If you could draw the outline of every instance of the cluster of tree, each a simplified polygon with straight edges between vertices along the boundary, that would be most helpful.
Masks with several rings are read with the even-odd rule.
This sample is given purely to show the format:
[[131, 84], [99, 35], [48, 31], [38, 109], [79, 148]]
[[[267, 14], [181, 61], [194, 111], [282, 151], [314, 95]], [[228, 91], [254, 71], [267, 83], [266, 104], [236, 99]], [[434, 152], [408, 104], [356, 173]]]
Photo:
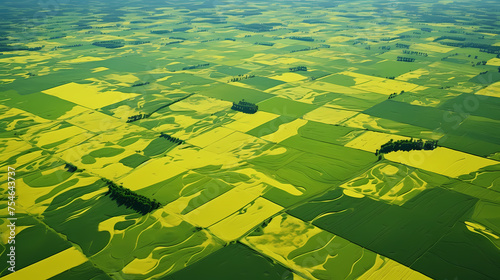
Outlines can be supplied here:
[[191, 27], [181, 27], [177, 28], [175, 28], [174, 27], [173, 32], [184, 32], [189, 30], [193, 28]]
[[169, 45], [176, 44], [184, 42], [185, 41], [171, 41], [173, 42], [169, 42], [165, 43], [165, 45]]
[[274, 43], [268, 42], [256, 42], [253, 44], [257, 45], [270, 46], [274, 46]]
[[66, 171], [73, 173], [77, 171], [79, 169], [76, 166], [70, 163], [66, 163], [64, 167], [66, 169], [68, 170]]
[[108, 187], [108, 191], [105, 195], [109, 197], [117, 202], [118, 206], [124, 205], [128, 208], [132, 209], [140, 214], [144, 215], [152, 211], [161, 207], [160, 203], [154, 199], [150, 199], [144, 196], [138, 194], [120, 185], [118, 185], [111, 181], [103, 178], [102, 180], [106, 183]]
[[128, 41], [127, 44], [132, 45], [138, 45], [150, 43], [150, 41], [143, 41], [138, 40], [134, 41]]
[[486, 29], [482, 28], [484, 29], [479, 29], [475, 30], [475, 32], [482, 33], [500, 34], [500, 31], [492, 29]]
[[232, 108], [231, 109], [245, 113], [249, 114], [253, 114], [257, 112], [258, 110], [258, 106], [255, 104], [248, 102], [244, 102], [246, 101], [242, 100], [237, 103], [233, 102]]
[[139, 115], [134, 115], [127, 118], [129, 119], [125, 122], [129, 123], [134, 122], [138, 120], [147, 118], [151, 115], [149, 114], [137, 114]]
[[421, 28], [421, 31], [428, 32], [432, 32], [432, 29], [430, 28]]
[[414, 51], [404, 50], [403, 51], [404, 54], [417, 55], [427, 57], [428, 55], [427, 53]]
[[199, 41], [202, 43], [210, 42], [215, 41], [219, 41], [222, 39], [220, 38], [214, 38], [216, 39], [211, 39]]
[[391, 41], [403, 38], [400, 36], [396, 36], [398, 37], [392, 37], [382, 38], [379, 40], [384, 41]]
[[330, 45], [324, 44], [321, 45], [317, 47], [309, 47], [301, 49], [295, 50], [291, 50], [290, 53], [305, 51], [316, 50], [322, 48], [330, 48]]
[[231, 41], [236, 41], [236, 39], [227, 37], [228, 38], [224, 38], [224, 40]]
[[401, 140], [393, 141], [393, 139], [386, 143], [381, 146], [381, 148], [376, 150], [375, 155], [386, 154], [395, 151], [401, 151], [424, 150], [434, 150], [437, 146], [438, 140], [433, 140], [423, 141], [422, 139], [416, 140], [412, 138], [408, 140]]
[[110, 40], [106, 41], [101, 41], [93, 42], [92, 45], [93, 45], [106, 48], [119, 48], [125, 46], [124, 42], [121, 40]]
[[150, 84], [150, 82], [144, 82], [142, 83], [137, 83], [132, 85], [131, 87], [136, 87]]
[[495, 54], [499, 54], [500, 52], [500, 46], [494, 46], [486, 44], [481, 43], [467, 42], [461, 43], [463, 42], [438, 42], [441, 44], [454, 47], [467, 48], [475, 48], [480, 49], [481, 52], [483, 52]]
[[386, 50], [391, 50], [391, 46], [380, 46], [379, 49]]
[[259, 32], [267, 32], [273, 30], [276, 26], [280, 26], [283, 24], [279, 23], [251, 23], [249, 24], [244, 24], [237, 26], [236, 27], [236, 28], [244, 31]]
[[406, 44], [398, 43], [396, 45], [397, 48], [401, 48], [408, 49], [410, 48], [410, 45]]
[[231, 82], [236, 82], [247, 79], [253, 78], [256, 76], [252, 74], [250, 75], [239, 75], [236, 77], [231, 78], [228, 82], [228, 83]]
[[181, 37], [169, 37], [169, 39], [177, 40], [181, 40], [184, 41], [188, 39]]
[[441, 36], [439, 37], [435, 39], [434, 38], [434, 42], [437, 42], [443, 40], [448, 40], [461, 41], [465, 41], [466, 39], [465, 37], [451, 36]]
[[393, 93], [388, 96], [388, 99], [392, 99], [399, 95], [403, 94], [405, 92], [403, 89], [399, 94], [397, 93]]
[[172, 33], [172, 31], [170, 30], [151, 30], [150, 33], [153, 34], [163, 34]]
[[8, 52], [9, 51], [37, 51], [41, 50], [44, 46], [31, 48], [22, 46], [16, 46], [1, 44], [0, 47], [0, 51]]
[[75, 44], [73, 45], [57, 46], [54, 47], [50, 50], [53, 51], [59, 49], [71, 48], [83, 46], [82, 44]]
[[209, 66], [211, 64], [207, 63], [205, 64], [200, 64], [193, 66], [188, 66], [181, 69], [183, 70], [187, 70], [196, 69]]
[[161, 132], [159, 137], [164, 138], [172, 142], [178, 144], [176, 145], [180, 145], [180, 144], [184, 143], [184, 141], [178, 138], [174, 137], [171, 136], [162, 132]]
[[57, 39], [64, 38], [67, 36], [65, 35], [62, 35], [58, 36], [54, 36], [49, 38], [49, 40]]
[[487, 61], [482, 61], [478, 62], [475, 62], [477, 63], [471, 62], [472, 64], [472, 66], [486, 65]]
[[306, 66], [298, 66], [296, 67], [290, 67], [289, 70], [291, 72], [304, 71], [308, 71]]
[[307, 41], [312, 42], [316, 40], [311, 37], [303, 37], [293, 36], [289, 36], [291, 37], [287, 37], [290, 39], [303, 41]]
[[414, 62], [415, 60], [415, 58], [404, 57], [398, 56], [397, 59], [397, 61], [410, 62]]

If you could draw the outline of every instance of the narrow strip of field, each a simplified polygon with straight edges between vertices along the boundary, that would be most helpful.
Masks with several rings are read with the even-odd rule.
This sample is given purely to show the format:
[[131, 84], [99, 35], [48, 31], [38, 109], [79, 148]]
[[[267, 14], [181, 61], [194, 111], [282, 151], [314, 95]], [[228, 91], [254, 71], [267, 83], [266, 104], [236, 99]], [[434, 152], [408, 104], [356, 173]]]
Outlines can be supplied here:
[[87, 258], [79, 251], [76, 248], [72, 247], [70, 248], [38, 262], [31, 265], [13, 273], [9, 274], [1, 279], [10, 280], [28, 279], [32, 280], [43, 279], [48, 279], [63, 272], [79, 265], [87, 261]]

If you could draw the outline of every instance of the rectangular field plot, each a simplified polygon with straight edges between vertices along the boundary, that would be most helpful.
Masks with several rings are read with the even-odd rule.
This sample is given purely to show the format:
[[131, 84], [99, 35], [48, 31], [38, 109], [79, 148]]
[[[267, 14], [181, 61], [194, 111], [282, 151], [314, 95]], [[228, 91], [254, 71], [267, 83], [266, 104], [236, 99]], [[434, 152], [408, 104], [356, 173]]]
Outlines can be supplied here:
[[121, 101], [127, 99], [137, 96], [137, 94], [129, 94], [116, 91], [107, 91], [101, 92], [101, 89], [98, 87], [89, 85], [74, 83], [69, 83], [67, 84], [43, 91], [45, 93], [83, 106], [89, 108], [94, 109], [104, 107]]

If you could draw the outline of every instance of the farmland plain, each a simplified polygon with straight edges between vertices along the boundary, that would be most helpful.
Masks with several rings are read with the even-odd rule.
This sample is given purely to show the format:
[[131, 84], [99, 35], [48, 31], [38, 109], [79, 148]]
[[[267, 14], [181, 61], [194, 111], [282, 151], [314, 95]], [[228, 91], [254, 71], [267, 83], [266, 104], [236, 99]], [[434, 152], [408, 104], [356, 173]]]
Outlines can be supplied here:
[[[99, 279], [240, 280], [445, 279], [500, 280], [500, 30], [500, 2], [491, 0], [471, 1], [325, 1], [193, 1], [65, 1], [5, 0], [0, 3], [0, 168], [0, 226], [6, 230], [9, 217], [16, 216], [16, 272], [9, 271], [9, 230], [0, 233], [0, 278], [7, 279], [95, 280]], [[379, 153], [382, 145], [398, 140], [438, 141], [435, 149]], [[134, 198], [157, 202], [159, 206], [143, 214], [127, 203]], [[110, 182], [131, 191], [122, 204], [111, 193]], [[233, 109], [240, 100], [257, 105], [258, 111], [252, 114]], [[15, 196], [9, 195], [12, 190], [9, 177], [15, 177]]]

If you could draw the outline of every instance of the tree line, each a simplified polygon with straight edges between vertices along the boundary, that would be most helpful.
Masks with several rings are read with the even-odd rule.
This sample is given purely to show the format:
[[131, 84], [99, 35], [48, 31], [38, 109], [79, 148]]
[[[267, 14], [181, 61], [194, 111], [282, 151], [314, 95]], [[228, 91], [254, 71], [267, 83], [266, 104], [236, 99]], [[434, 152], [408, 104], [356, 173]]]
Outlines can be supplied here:
[[108, 40], [106, 41], [97, 41], [92, 43], [92, 45], [93, 45], [106, 48], [117, 48], [124, 47], [125, 45], [123, 41], [119, 40]]
[[141, 83], [137, 83], [132, 85], [131, 87], [136, 87], [150, 84], [150, 82], [143, 82]]
[[209, 66], [211, 64], [207, 63], [205, 64], [200, 64], [192, 66], [188, 66], [181, 69], [183, 70], [188, 70], [200, 68]]
[[144, 215], [152, 211], [161, 207], [161, 203], [160, 203], [154, 199], [150, 199], [144, 196], [138, 194], [120, 185], [115, 184], [113, 181], [107, 179], [101, 178], [108, 185], [108, 190], [105, 195], [109, 197], [117, 202], [118, 206], [124, 205], [128, 208], [132, 209], [140, 214]]
[[397, 61], [410, 62], [414, 62], [415, 60], [415, 58], [404, 57], [398, 56], [397, 59]]
[[423, 56], [427, 57], [428, 55], [427, 53], [414, 51], [404, 50], [403, 51], [404, 54], [416, 55]]
[[171, 136], [162, 132], [161, 132], [159, 137], [164, 138], [178, 145], [182, 144], [183, 142], [184, 144], [184, 141], [178, 138], [174, 137]]
[[376, 150], [375, 155], [386, 154], [395, 151], [401, 151], [424, 150], [434, 150], [437, 146], [438, 140], [433, 140], [423, 141], [422, 139], [416, 140], [412, 138], [408, 140], [401, 140], [393, 141], [393, 139], [386, 143], [381, 146], [381, 148]]
[[256, 76], [252, 74], [250, 75], [239, 75], [236, 77], [231, 78], [228, 82], [228, 83], [231, 82], [236, 82], [247, 79], [253, 78]]
[[[393, 93], [389, 95], [388, 98], [389, 99], [395, 98], [398, 94], [398, 93]], [[400, 95], [404, 93], [404, 90], [402, 90], [399, 94]]]
[[270, 46], [274, 46], [274, 43], [268, 42], [256, 42], [253, 44], [257, 45]]

